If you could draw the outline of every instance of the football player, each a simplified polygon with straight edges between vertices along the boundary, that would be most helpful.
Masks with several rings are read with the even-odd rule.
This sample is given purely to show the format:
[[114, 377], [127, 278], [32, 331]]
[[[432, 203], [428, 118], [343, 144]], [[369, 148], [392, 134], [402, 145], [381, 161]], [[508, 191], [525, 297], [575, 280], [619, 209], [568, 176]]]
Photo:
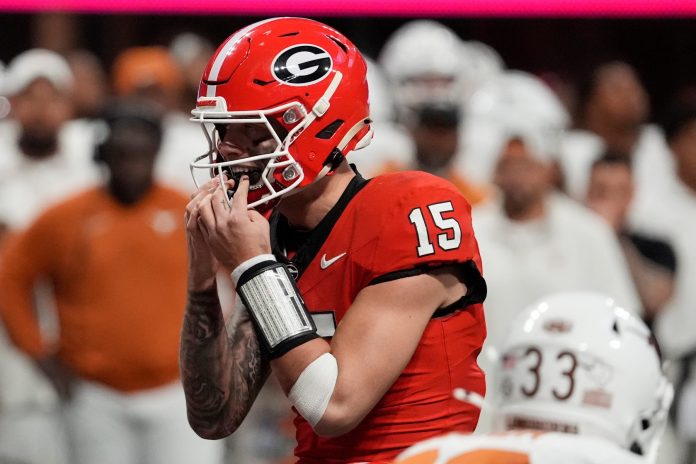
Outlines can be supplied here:
[[[477, 245], [471, 227], [470, 206], [449, 182], [421, 172], [397, 173], [366, 180], [346, 162], [346, 154], [367, 144], [371, 136], [365, 61], [354, 45], [341, 33], [317, 21], [294, 18], [273, 18], [253, 24], [231, 35], [213, 55], [202, 78], [194, 119], [205, 126], [211, 150], [192, 164], [192, 171], [215, 174], [196, 191], [187, 209], [189, 253], [189, 300], [182, 332], [181, 360], [190, 424], [201, 436], [221, 438], [237, 429], [272, 369], [296, 411], [297, 447], [295, 451], [300, 463], [386, 462], [417, 441], [451, 430], [472, 431], [478, 420], [478, 408], [452, 399], [451, 388], [460, 387], [484, 395], [485, 381], [476, 361], [486, 334], [482, 304], [486, 292]], [[239, 302], [233, 318], [225, 325], [214, 284], [217, 266], [231, 271]]]
[[491, 464], [570, 464], [611, 463], [622, 464], [654, 462], [673, 393], [672, 387], [663, 374], [660, 356], [650, 331], [643, 322], [616, 304], [611, 298], [595, 293], [572, 292], [551, 295], [530, 306], [516, 321], [503, 349], [498, 368], [500, 404], [494, 406], [498, 433], [486, 435], [467, 435], [455, 433], [421, 443], [404, 452], [395, 462], [402, 464], [486, 463]]

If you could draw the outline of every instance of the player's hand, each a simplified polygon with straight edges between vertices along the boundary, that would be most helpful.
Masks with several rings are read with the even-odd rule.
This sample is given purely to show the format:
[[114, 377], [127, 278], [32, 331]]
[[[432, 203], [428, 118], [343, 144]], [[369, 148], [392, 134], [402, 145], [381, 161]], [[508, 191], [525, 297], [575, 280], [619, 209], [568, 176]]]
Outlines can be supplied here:
[[240, 264], [249, 259], [262, 254], [271, 253], [269, 223], [261, 214], [252, 209], [248, 209], [247, 197], [249, 189], [249, 176], [243, 176], [231, 202], [231, 208], [226, 199], [226, 186], [218, 187], [212, 195], [208, 204], [202, 206], [200, 210], [200, 224], [207, 232], [207, 240], [213, 254], [218, 261], [229, 270], [233, 270]]
[[269, 224], [263, 216], [253, 209], [249, 209], [247, 200], [250, 182], [248, 176], [243, 176], [240, 180], [230, 205], [226, 198], [227, 194], [225, 186], [216, 190], [210, 200], [209, 208], [206, 206], [201, 212], [201, 224], [207, 232], [208, 243], [214, 255], [224, 267], [230, 270], [234, 269], [243, 262], [253, 257], [271, 252]]
[[208, 205], [213, 194], [220, 184], [219, 178], [215, 177], [201, 187], [192, 194], [191, 199], [186, 208], [185, 217], [186, 232], [188, 249], [188, 285], [190, 291], [201, 291], [210, 289], [214, 284], [218, 265], [207, 242], [207, 232], [200, 226], [200, 213], [201, 205]]

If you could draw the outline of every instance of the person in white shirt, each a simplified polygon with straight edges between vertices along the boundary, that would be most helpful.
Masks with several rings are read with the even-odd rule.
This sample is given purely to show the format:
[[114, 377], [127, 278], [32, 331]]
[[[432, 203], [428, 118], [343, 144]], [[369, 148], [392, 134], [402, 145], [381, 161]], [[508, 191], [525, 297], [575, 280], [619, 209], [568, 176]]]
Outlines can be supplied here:
[[473, 222], [482, 257], [486, 267], [488, 290], [486, 313], [488, 334], [486, 345], [491, 348], [501, 343], [509, 327], [509, 321], [518, 314], [520, 307], [550, 292], [558, 291], [585, 290], [601, 291], [612, 295], [632, 308], [639, 308], [640, 304], [617, 240], [610, 228], [595, 214], [554, 191], [554, 165], [549, 155], [534, 147], [534, 130], [521, 128], [511, 135], [497, 162], [494, 179], [499, 191], [499, 197], [489, 204], [474, 210]]
[[684, 330], [696, 323], [696, 312], [693, 307], [696, 302], [696, 248], [694, 240], [696, 236], [696, 104], [691, 103], [676, 109], [666, 129], [670, 146], [675, 162], [675, 181], [654, 198], [654, 207], [638, 223], [642, 230], [664, 233], [674, 243], [679, 264], [675, 297], [667, 309], [657, 321], [657, 332], [665, 346], [665, 351], [671, 356], [680, 356], [691, 351], [696, 351], [696, 338], [691, 330]]
[[542, 145], [538, 148], [546, 153], [558, 153], [561, 140], [570, 122], [570, 116], [559, 99], [547, 84], [539, 78], [526, 72], [517, 70], [508, 70], [488, 80], [480, 86], [466, 102], [464, 109], [464, 116], [462, 135], [463, 155], [456, 159], [462, 171], [472, 178], [480, 182], [488, 183], [492, 181], [497, 157], [504, 147], [507, 128], [519, 126], [534, 127], [544, 134], [535, 142]]
[[452, 392], [463, 401], [483, 403], [484, 410], [490, 408], [495, 419], [495, 434], [466, 435], [455, 433], [424, 441], [406, 450], [395, 462], [399, 464], [559, 464], [625, 464], [654, 463], [673, 396], [673, 388], [663, 373], [661, 357], [650, 331], [641, 320], [630, 313], [609, 296], [591, 292], [564, 292], [545, 296], [526, 308], [513, 323], [496, 367], [498, 373], [496, 385], [498, 402], [482, 401], [467, 391]]
[[414, 146], [414, 151], [406, 156], [383, 159], [377, 174], [409, 170], [421, 170], [444, 178], [452, 182], [472, 205], [484, 201], [488, 195], [487, 187], [471, 181], [458, 166], [457, 158], [460, 153], [460, 132], [463, 102], [488, 75], [496, 72], [494, 65], [487, 68], [481, 57], [487, 53], [494, 55], [494, 51], [481, 44], [465, 44], [455, 32], [438, 22], [427, 20], [410, 21], [391, 35], [382, 50], [379, 61], [393, 87], [398, 120], [406, 128]]
[[84, 188], [93, 185], [99, 176], [91, 161], [93, 133], [88, 122], [73, 120], [73, 76], [67, 63], [61, 56], [47, 50], [34, 49], [22, 53], [10, 62], [7, 70], [5, 90], [11, 103], [11, 111], [7, 119], [0, 123], [3, 136], [0, 140], [0, 220], [13, 229], [23, 228], [45, 208]]

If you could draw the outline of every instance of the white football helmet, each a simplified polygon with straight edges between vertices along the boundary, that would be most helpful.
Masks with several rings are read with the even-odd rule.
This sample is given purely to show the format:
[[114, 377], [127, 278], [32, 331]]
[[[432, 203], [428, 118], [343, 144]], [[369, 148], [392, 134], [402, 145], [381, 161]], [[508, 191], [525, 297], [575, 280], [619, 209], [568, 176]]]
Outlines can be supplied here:
[[416, 20], [407, 23], [392, 34], [382, 49], [379, 59], [380, 64], [389, 78], [395, 82], [399, 82], [429, 74], [445, 76], [454, 76], [462, 69], [459, 61], [463, 43], [456, 33], [439, 22], [428, 20]]
[[536, 157], [545, 162], [550, 162], [558, 156], [563, 135], [570, 122], [570, 116], [559, 99], [549, 87], [537, 77], [522, 71], [507, 71], [485, 82], [466, 102], [464, 109], [463, 145], [465, 156], [461, 157], [462, 169], [470, 174], [475, 178], [486, 182], [491, 180], [498, 157], [510, 138], [519, 137]]
[[545, 156], [555, 156], [558, 152], [562, 133], [569, 126], [570, 116], [558, 98], [548, 86], [537, 77], [522, 71], [509, 71], [487, 82], [472, 95], [467, 104], [466, 111], [467, 118], [473, 121], [485, 121], [498, 127], [501, 131], [501, 136], [519, 135], [523, 138], [538, 139], [531, 144]]
[[396, 103], [400, 112], [405, 112], [423, 105], [431, 105], [452, 104], [458, 108], [463, 98], [463, 67], [462, 63], [463, 43], [456, 33], [440, 23], [429, 20], [418, 20], [409, 22], [393, 33], [384, 46], [379, 58], [380, 65], [394, 86]]
[[505, 430], [527, 428], [603, 437], [654, 460], [673, 395], [673, 387], [663, 374], [660, 357], [655, 341], [646, 325], [607, 296], [588, 292], [567, 292], [547, 296], [526, 309], [515, 322], [506, 343], [502, 347], [496, 379], [500, 404], [495, 407], [497, 428]]

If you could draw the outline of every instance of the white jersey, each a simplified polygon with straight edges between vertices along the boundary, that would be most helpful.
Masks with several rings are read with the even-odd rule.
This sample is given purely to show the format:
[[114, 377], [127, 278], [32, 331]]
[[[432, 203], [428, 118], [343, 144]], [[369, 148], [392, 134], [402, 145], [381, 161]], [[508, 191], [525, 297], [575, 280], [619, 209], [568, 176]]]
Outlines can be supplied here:
[[630, 310], [637, 310], [640, 305], [626, 262], [614, 233], [598, 216], [564, 196], [553, 194], [547, 200], [545, 206], [545, 216], [538, 220], [522, 223], [508, 219], [499, 203], [493, 202], [474, 209], [473, 224], [485, 269], [488, 292], [485, 308], [488, 333], [486, 346], [498, 346], [507, 334], [510, 323], [525, 306], [547, 294], [562, 291], [594, 291], [610, 295]]
[[396, 459], [395, 464], [579, 464], [645, 464], [645, 459], [626, 450], [613, 443], [601, 438], [557, 433], [544, 433], [529, 431], [516, 431], [493, 435], [467, 435], [455, 433], [432, 439], [415, 445], [404, 452]]

